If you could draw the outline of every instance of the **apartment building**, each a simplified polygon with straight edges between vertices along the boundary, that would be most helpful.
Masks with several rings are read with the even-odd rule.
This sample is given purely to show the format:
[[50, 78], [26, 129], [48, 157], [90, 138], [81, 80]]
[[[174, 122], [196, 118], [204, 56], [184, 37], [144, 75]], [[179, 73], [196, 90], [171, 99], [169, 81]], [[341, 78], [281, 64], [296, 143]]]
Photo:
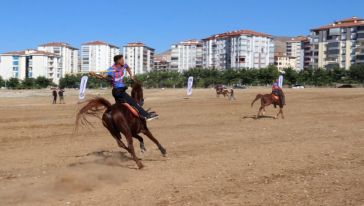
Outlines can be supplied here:
[[327, 25], [312, 29], [310, 36], [311, 49], [310, 53], [311, 57], [310, 66], [316, 68], [328, 68], [339, 67], [349, 69], [352, 64], [364, 64], [364, 19], [356, 17], [340, 20], [339, 20]]
[[271, 64], [274, 64], [274, 47], [273, 38], [269, 35], [249, 30], [240, 30], [214, 35], [204, 39], [203, 40], [203, 68], [210, 68], [227, 69], [232, 68], [259, 68], [266, 67]]
[[296, 66], [297, 60], [296, 62], [296, 57], [294, 57], [286, 55], [279, 55], [275, 56], [275, 64], [280, 71], [282, 71], [286, 68], [290, 68], [294, 69]]
[[116, 55], [120, 54], [120, 50], [118, 47], [108, 43], [100, 41], [91, 41], [93, 42], [88, 42], [81, 45], [81, 72], [100, 71], [104, 71], [112, 65], [114, 64], [113, 57]]
[[125, 62], [132, 68], [132, 72], [134, 72], [134, 74], [142, 74], [151, 71], [153, 67], [154, 61], [154, 55], [155, 49], [152, 48], [147, 46], [143, 43], [139, 42], [132, 42], [123, 47], [123, 51]]
[[292, 38], [290, 40], [286, 42], [286, 54], [291, 60], [293, 59], [295, 60], [295, 64], [290, 66], [292, 68], [296, 70], [303, 70], [304, 68], [304, 61], [305, 47], [305, 42], [307, 42], [308, 38], [303, 36], [300, 36]]
[[185, 71], [191, 68], [201, 68], [202, 66], [202, 60], [203, 56], [202, 51], [202, 42], [198, 40], [186, 40], [188, 41], [183, 41], [178, 43], [171, 46], [171, 70], [175, 70], [180, 72]]
[[62, 76], [62, 67], [60, 67], [58, 63], [60, 62], [61, 57], [58, 55], [53, 53], [42, 51], [29, 49], [29, 50], [9, 52], [0, 55], [0, 76], [4, 78], [4, 79], [15, 78], [22, 80], [26, 78], [36, 78], [42, 76], [51, 79], [54, 83], [58, 84], [59, 80]]
[[60, 60], [59, 60], [58, 64], [61, 69], [61, 74], [62, 78], [66, 74], [75, 73], [79, 72], [78, 65], [78, 49], [75, 48], [66, 43], [62, 42], [52, 42], [44, 44], [43, 44], [37, 47], [39, 51], [44, 51], [48, 52], [53, 53], [60, 56]]
[[162, 53], [158, 54], [157, 53], [154, 57], [154, 63], [153, 70], [159, 71], [163, 71], [170, 70], [171, 56], [171, 50], [168, 50]]

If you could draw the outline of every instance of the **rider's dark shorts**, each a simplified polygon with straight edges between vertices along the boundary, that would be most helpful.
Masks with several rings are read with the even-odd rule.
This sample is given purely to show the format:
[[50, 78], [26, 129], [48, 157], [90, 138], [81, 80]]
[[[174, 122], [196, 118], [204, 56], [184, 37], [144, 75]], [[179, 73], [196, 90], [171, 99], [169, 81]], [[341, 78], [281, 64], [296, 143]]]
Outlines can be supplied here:
[[125, 98], [127, 87], [122, 87], [124, 88], [113, 88], [112, 93], [113, 97], [114, 97], [116, 102], [120, 102], [123, 103], [125, 102]]

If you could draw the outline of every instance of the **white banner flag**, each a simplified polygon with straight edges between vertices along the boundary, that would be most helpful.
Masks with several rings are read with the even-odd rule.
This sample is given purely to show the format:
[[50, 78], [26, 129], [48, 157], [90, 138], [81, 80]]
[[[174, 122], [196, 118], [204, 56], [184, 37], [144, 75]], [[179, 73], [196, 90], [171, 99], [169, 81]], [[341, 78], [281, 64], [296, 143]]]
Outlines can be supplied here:
[[281, 89], [283, 85], [283, 75], [280, 75], [278, 81], [278, 85]]
[[187, 94], [188, 96], [192, 95], [193, 80], [193, 78], [191, 75], [188, 79]]
[[86, 85], [87, 85], [88, 76], [83, 76], [81, 79], [79, 91], [79, 99], [81, 100], [85, 98]]

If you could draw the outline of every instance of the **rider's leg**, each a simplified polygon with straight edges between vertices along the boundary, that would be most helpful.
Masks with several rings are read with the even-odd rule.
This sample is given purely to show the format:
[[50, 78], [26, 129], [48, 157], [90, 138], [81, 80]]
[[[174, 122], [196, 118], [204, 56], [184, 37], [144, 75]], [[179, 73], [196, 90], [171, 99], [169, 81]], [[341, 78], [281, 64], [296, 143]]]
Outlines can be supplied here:
[[123, 92], [121, 93], [124, 100], [129, 104], [138, 110], [139, 114], [144, 117], [148, 117], [149, 115], [149, 113], [142, 108], [138, 103], [137, 105], [137, 102], [129, 96], [130, 95], [125, 92]]

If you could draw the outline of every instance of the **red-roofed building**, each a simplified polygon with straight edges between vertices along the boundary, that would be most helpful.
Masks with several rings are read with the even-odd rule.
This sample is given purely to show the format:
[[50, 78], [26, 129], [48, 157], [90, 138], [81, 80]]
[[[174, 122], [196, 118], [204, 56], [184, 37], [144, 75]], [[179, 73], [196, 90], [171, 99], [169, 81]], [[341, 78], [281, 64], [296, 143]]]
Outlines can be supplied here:
[[292, 38], [286, 42], [286, 56], [290, 58], [277, 58], [283, 60], [281, 65], [288, 65], [285, 63], [289, 62], [291, 68], [295, 69], [296, 70], [303, 70], [304, 68], [304, 54], [305, 49], [304, 47], [305, 43], [308, 39], [307, 37], [303, 36], [298, 36]]
[[162, 53], [156, 54], [154, 57], [154, 61], [153, 70], [159, 71], [163, 71], [170, 70], [171, 56], [171, 50], [168, 50]]
[[312, 50], [311, 53], [312, 57], [310, 66], [317, 68], [328, 68], [339, 67], [349, 69], [352, 64], [364, 64], [364, 19], [355, 17], [339, 20], [338, 20], [330, 24], [311, 29], [310, 41]]
[[79, 72], [78, 65], [78, 49], [69, 45], [68, 43], [60, 42], [49, 42], [51, 43], [46, 43], [39, 46], [38, 45], [38, 50], [43, 51], [54, 53], [62, 57], [60, 59], [59, 65], [62, 69], [61, 74], [62, 77], [66, 75], [66, 74], [75, 73]]
[[32, 49], [27, 49], [29, 50], [19, 51], [7, 52], [0, 55], [0, 76], [4, 78], [4, 79], [17, 78], [22, 80], [26, 78], [36, 78], [42, 76], [51, 79], [54, 83], [58, 84], [61, 74], [62, 69], [59, 65], [60, 60], [60, 56], [54, 53], [43, 51], [36, 50]]
[[88, 42], [81, 45], [81, 71], [83, 72], [98, 71], [104, 71], [114, 64], [113, 57], [116, 55], [120, 54], [120, 49], [116, 46], [105, 42], [99, 41], [90, 41], [92, 42]]
[[180, 72], [188, 70], [191, 68], [201, 68], [202, 66], [202, 42], [198, 40], [193, 39], [180, 42], [171, 46], [171, 64], [170, 66], [172, 70], [176, 70]]
[[237, 30], [214, 35], [203, 39], [203, 68], [210, 68], [227, 69], [231, 68], [262, 68], [274, 63], [274, 45], [272, 36], [267, 34], [249, 30]]
[[133, 42], [129, 43], [123, 47], [123, 53], [125, 61], [132, 69], [133, 74], [142, 74], [148, 72], [149, 72], [153, 69], [154, 61], [154, 57], [155, 49], [149, 47], [143, 43], [141, 42]]

